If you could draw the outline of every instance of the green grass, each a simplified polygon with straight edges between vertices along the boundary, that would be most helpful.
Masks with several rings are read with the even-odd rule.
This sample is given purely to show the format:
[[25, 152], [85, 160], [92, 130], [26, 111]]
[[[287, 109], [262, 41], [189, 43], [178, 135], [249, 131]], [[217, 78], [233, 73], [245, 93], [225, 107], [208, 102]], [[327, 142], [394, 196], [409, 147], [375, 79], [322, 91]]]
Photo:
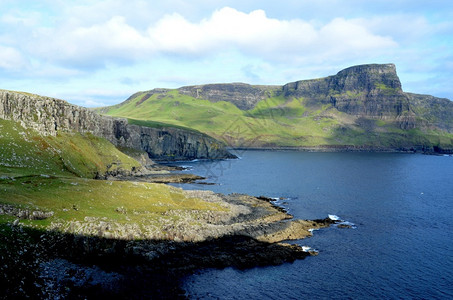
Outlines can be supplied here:
[[149, 223], [157, 220], [165, 213], [172, 210], [221, 210], [222, 208], [216, 204], [206, 202], [196, 198], [188, 198], [181, 189], [161, 184], [123, 181], [111, 181], [77, 178], [30, 176], [0, 179], [0, 203], [9, 204], [26, 209], [32, 210], [53, 211], [54, 215], [48, 219], [21, 221], [26, 223], [47, 227], [51, 221], [59, 220], [68, 221], [83, 221], [87, 218], [100, 218], [106, 221], [113, 221], [121, 224], [130, 223]]
[[[119, 224], [153, 224], [158, 227], [162, 218], [170, 220], [179, 217], [167, 215], [172, 211], [182, 211], [225, 210], [219, 205], [188, 196], [180, 189], [161, 184], [130, 182], [132, 181], [110, 181], [93, 179], [96, 175], [121, 168], [128, 170], [133, 167], [140, 167], [138, 162], [121, 152], [106, 140], [89, 134], [84, 135], [77, 133], [59, 133], [56, 137], [39, 135], [33, 130], [24, 128], [14, 121], [0, 120], [0, 204], [5, 204], [31, 211], [51, 211], [55, 214], [46, 220], [21, 220], [22, 224], [46, 229], [53, 222], [67, 222], [72, 221], [85, 222], [87, 218], [96, 218], [108, 222], [115, 222]], [[0, 215], [0, 223], [10, 222], [17, 217]]]
[[[177, 90], [170, 90], [147, 97], [145, 92], [136, 94], [134, 98], [120, 105], [101, 109], [109, 115], [135, 119], [130, 121], [136, 124], [160, 127], [172, 126], [188, 128], [205, 133], [224, 142], [233, 147], [301, 146], [338, 145], [361, 145], [387, 147], [395, 147], [399, 145], [409, 145], [415, 142], [430, 146], [439, 143], [451, 147], [453, 135], [444, 133], [440, 131], [420, 131], [409, 132], [399, 129], [394, 123], [381, 120], [369, 120], [372, 130], [363, 130], [356, 125], [353, 117], [338, 111], [330, 105], [319, 105], [302, 98], [287, 98], [281, 95], [274, 95], [258, 103], [255, 108], [245, 111], [241, 110], [231, 103], [223, 101], [213, 102], [180, 94]], [[393, 89], [381, 84], [375, 87], [382, 92], [394, 93]], [[349, 91], [347, 97], [359, 97], [362, 93]]]
[[139, 168], [140, 164], [136, 161], [118, 150], [109, 142], [102, 138], [96, 137], [91, 134], [69, 133], [60, 133], [56, 136], [43, 136], [38, 134], [33, 130], [24, 128], [16, 122], [0, 119], [0, 173], [15, 175], [37, 175], [41, 174], [85, 177], [92, 178], [99, 174], [103, 174], [108, 171], [114, 171], [120, 168], [128, 171], [134, 167]]
[[331, 118], [316, 118], [329, 108], [321, 108], [315, 112], [309, 111], [304, 105], [304, 99], [293, 99], [289, 101], [281, 96], [275, 96], [259, 103], [253, 110], [243, 111], [232, 104], [224, 101], [213, 103], [207, 100], [198, 99], [185, 95], [181, 95], [176, 89], [163, 94], [154, 94], [145, 101], [141, 102], [145, 94], [140, 94], [122, 106], [115, 106], [107, 113], [110, 115], [131, 118], [130, 123], [155, 127], [162, 127], [171, 126], [189, 128], [202, 132], [226, 142], [231, 146], [242, 146], [246, 145], [257, 146], [267, 145], [274, 146], [299, 146], [302, 140], [305, 145], [328, 144], [328, 132], [337, 122]]
[[184, 130], [198, 133], [203, 134], [203, 133], [197, 130], [188, 127], [175, 125], [170, 124], [166, 123], [148, 120], [139, 120], [128, 118], [128, 123], [134, 125], [142, 126], [146, 127], [157, 128], [161, 129], [170, 127], [171, 128], [176, 128]]

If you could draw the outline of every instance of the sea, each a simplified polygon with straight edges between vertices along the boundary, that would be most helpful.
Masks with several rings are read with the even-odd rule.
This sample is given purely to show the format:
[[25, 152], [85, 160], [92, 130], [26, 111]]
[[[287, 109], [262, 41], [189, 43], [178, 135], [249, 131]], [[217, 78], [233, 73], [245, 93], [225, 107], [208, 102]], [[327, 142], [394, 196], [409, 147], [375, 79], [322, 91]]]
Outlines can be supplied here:
[[240, 270], [233, 268], [201, 270], [182, 279], [182, 287], [190, 299], [453, 299], [453, 157], [416, 154], [378, 153], [321, 153], [286, 151], [236, 150], [240, 159], [215, 161], [204, 160], [176, 163], [187, 168], [187, 172], [206, 177], [201, 184], [175, 184], [184, 189], [206, 189], [225, 194], [238, 193], [276, 198], [275, 203], [283, 207], [297, 219], [339, 218], [351, 224], [352, 228], [331, 227], [315, 231], [313, 237], [291, 242], [317, 250], [319, 255], [276, 266], [262, 267]]

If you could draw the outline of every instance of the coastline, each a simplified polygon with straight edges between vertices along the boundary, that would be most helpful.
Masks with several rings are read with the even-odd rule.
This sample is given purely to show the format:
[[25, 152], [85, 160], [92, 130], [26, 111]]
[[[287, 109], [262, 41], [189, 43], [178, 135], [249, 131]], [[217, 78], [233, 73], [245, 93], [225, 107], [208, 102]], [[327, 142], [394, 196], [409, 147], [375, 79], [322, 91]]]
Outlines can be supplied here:
[[416, 153], [437, 155], [448, 154], [453, 154], [453, 149], [445, 149], [438, 147], [417, 146], [396, 148], [382, 147], [366, 146], [344, 145], [321, 145], [319, 146], [274, 146], [252, 147], [230, 147], [226, 150], [233, 151], [245, 151], [243, 150], [252, 151], [290, 151], [313, 152], [357, 152], [380, 153], [405, 153], [409, 154]]
[[208, 191], [182, 191], [189, 197], [195, 197], [220, 207], [220, 210], [194, 211], [169, 211], [165, 215], [175, 218], [175, 222], [161, 224], [164, 234], [144, 230], [139, 224], [117, 223], [101, 218], [85, 218], [85, 221], [51, 221], [50, 231], [27, 226], [25, 221], [27, 216], [35, 214], [31, 211], [26, 214], [2, 208], [2, 214], [13, 216], [17, 221], [2, 225], [2, 230], [10, 230], [13, 234], [0, 237], [3, 244], [27, 254], [25, 259], [15, 252], [4, 255], [20, 265], [13, 270], [17, 274], [26, 273], [30, 284], [36, 285], [30, 291], [39, 286], [39, 290], [46, 295], [62, 297], [90, 297], [108, 294], [131, 298], [154, 297], [183, 297], [183, 292], [178, 285], [182, 277], [202, 269], [233, 267], [242, 269], [260, 266], [277, 265], [318, 254], [299, 245], [285, 243], [286, 240], [301, 239], [312, 236], [313, 229], [324, 228], [339, 222], [329, 218], [317, 220], [296, 220], [282, 208], [274, 204], [274, 199], [265, 197], [256, 197], [240, 194], [223, 195]]

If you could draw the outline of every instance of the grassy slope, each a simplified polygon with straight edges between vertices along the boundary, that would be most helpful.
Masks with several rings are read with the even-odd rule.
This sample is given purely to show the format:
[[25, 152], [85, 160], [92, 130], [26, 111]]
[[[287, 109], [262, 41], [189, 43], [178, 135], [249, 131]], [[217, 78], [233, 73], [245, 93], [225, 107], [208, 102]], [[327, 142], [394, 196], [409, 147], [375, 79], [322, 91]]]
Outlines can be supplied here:
[[[219, 209], [216, 205], [210, 204], [198, 199], [188, 197], [179, 189], [159, 184], [97, 180], [91, 179], [95, 174], [118, 168], [140, 167], [138, 162], [119, 151], [108, 141], [89, 135], [63, 133], [55, 137], [46, 137], [39, 135], [33, 130], [25, 129], [15, 122], [0, 119], [0, 204], [8, 204], [30, 210], [54, 211], [55, 215], [47, 220], [25, 220], [21, 222], [37, 225], [46, 225], [57, 220], [83, 221], [85, 217], [96, 217], [118, 222], [151, 222], [156, 216], [171, 210], [192, 210]], [[0, 216], [3, 221], [15, 220], [13, 216]], [[131, 213], [126, 215], [115, 211], [118, 207]]]
[[247, 111], [242, 111], [232, 104], [224, 101], [213, 103], [207, 100], [198, 99], [188, 96], [179, 94], [178, 90], [170, 90], [165, 95], [155, 94], [144, 101], [140, 101], [147, 93], [140, 93], [122, 105], [112, 106], [106, 113], [110, 115], [125, 117], [141, 120], [150, 120], [178, 126], [189, 127], [208, 134], [218, 139], [225, 141], [231, 146], [243, 146], [247, 147], [262, 146], [307, 146], [330, 145], [362, 145], [388, 147], [402, 147], [414, 145], [451, 145], [453, 136], [439, 131], [423, 132], [419, 130], [402, 130], [387, 122], [380, 120], [371, 120], [364, 126], [357, 126], [354, 119], [350, 116], [340, 112], [328, 105], [323, 106], [309, 103], [303, 99], [290, 99], [274, 96], [260, 102], [254, 109]]
[[[61, 235], [54, 235], [49, 229], [71, 232], [72, 225], [75, 231], [92, 236], [121, 235], [130, 239], [142, 238], [138, 234], [152, 234], [165, 238], [173, 237], [166, 229], [182, 218], [181, 214], [198, 214], [205, 211], [217, 211], [226, 209], [214, 203], [209, 203], [187, 195], [180, 189], [161, 184], [98, 180], [91, 179], [95, 174], [121, 167], [127, 169], [139, 165], [136, 161], [120, 152], [111, 144], [105, 140], [89, 135], [63, 133], [55, 137], [44, 137], [22, 127], [17, 123], [0, 119], [0, 292], [7, 297], [16, 298], [53, 298], [52, 289], [45, 289], [41, 263], [67, 254], [65, 247], [73, 247], [70, 236], [67, 244]], [[52, 212], [53, 215], [43, 220], [20, 219], [21, 226], [12, 226], [17, 220], [17, 216], [3, 213], [12, 208], [30, 212]], [[102, 227], [102, 232], [98, 228], [103, 224], [116, 224], [113, 228]]]
[[140, 167], [139, 163], [116, 149], [111, 143], [104, 139], [96, 137], [90, 134], [82, 135], [78, 133], [59, 133], [56, 137], [50, 136], [42, 136], [38, 134], [33, 130], [24, 128], [15, 122], [0, 119], [0, 173], [6, 174], [17, 175], [45, 174], [52, 175], [73, 175], [81, 177], [93, 178], [98, 173], [103, 173], [121, 168], [125, 170], [129, 170], [133, 167]]
[[[181, 189], [161, 184], [98, 180], [69, 177], [57, 177], [25, 176], [12, 179], [0, 179], [0, 203], [13, 205], [25, 209], [34, 210], [51, 211], [55, 213], [52, 217], [44, 220], [21, 220], [22, 223], [46, 227], [50, 222], [71, 221], [83, 222], [87, 218], [99, 218], [107, 222], [127, 223], [144, 225], [158, 222], [162, 218], [162, 214], [171, 210], [193, 210], [220, 209], [217, 205], [208, 203], [195, 198], [188, 198]], [[13, 221], [15, 217], [6, 217]]]

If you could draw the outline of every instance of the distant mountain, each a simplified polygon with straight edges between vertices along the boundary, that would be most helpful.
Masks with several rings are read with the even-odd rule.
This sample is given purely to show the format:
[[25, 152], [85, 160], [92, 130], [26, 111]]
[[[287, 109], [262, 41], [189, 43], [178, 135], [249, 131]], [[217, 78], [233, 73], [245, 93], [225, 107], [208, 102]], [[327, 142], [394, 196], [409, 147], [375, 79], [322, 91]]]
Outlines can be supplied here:
[[232, 147], [250, 148], [259, 147], [300, 147], [309, 149], [395, 151], [451, 152], [453, 148], [453, 102], [431, 96], [405, 93], [402, 89], [394, 64], [370, 64], [351, 67], [341, 71], [335, 75], [323, 78], [293, 82], [280, 86], [263, 86], [240, 83], [199, 85], [182, 87], [178, 89], [158, 89], [135, 93], [121, 104], [98, 109], [100, 113], [142, 120], [155, 121], [192, 128], [224, 141]]

